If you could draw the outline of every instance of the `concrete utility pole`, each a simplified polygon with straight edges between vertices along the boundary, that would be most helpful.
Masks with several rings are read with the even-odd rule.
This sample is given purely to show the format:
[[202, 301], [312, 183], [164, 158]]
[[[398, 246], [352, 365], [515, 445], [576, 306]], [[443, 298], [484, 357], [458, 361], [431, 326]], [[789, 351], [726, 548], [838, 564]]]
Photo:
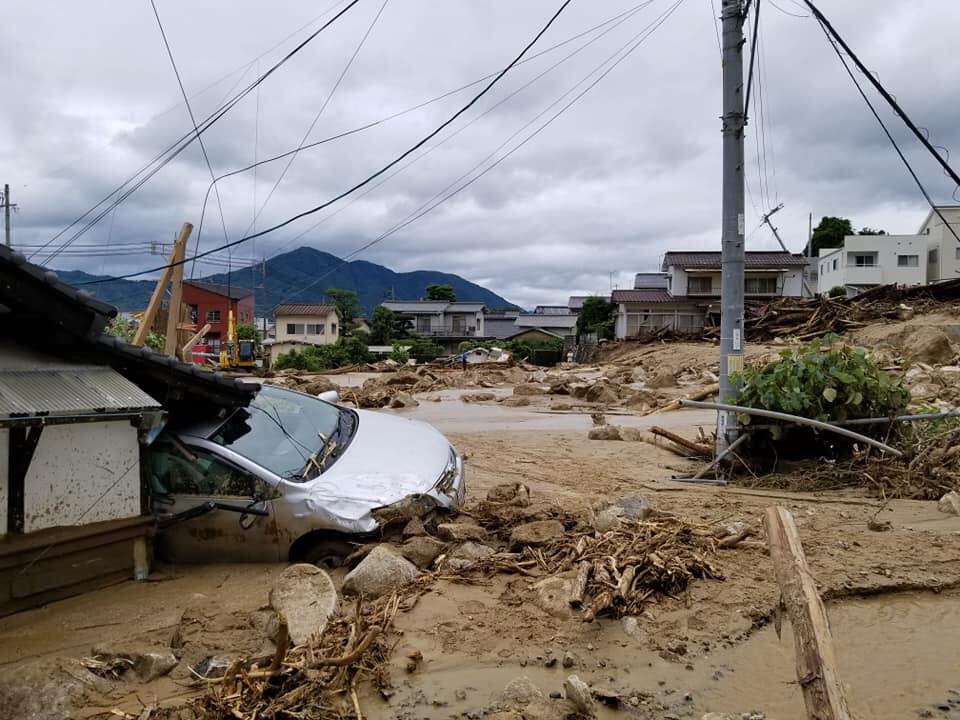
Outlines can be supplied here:
[[[744, 156], [744, 130], [745, 126], [743, 68], [743, 0], [722, 0], [723, 111], [722, 122], [723, 151], [721, 295], [720, 381], [719, 390], [721, 402], [731, 402], [737, 387], [730, 379], [730, 375], [742, 371], [744, 346], [744, 251], [745, 217]], [[718, 415], [716, 452], [721, 454], [737, 437], [737, 423], [735, 413], [720, 411]]]
[[4, 184], [2, 200], [3, 200], [2, 204], [4, 208], [5, 230], [5, 242], [7, 247], [11, 247], [11, 209], [17, 207], [16, 204], [11, 203], [10, 198], [10, 190], [8, 184]]

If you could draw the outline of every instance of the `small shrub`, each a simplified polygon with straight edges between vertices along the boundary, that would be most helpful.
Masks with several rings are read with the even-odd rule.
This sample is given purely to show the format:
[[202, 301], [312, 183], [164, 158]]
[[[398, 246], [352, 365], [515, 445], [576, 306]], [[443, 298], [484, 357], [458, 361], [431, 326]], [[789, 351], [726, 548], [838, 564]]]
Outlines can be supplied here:
[[273, 366], [276, 370], [288, 369], [296, 369], [308, 372], [316, 372], [360, 363], [368, 362], [370, 357], [366, 346], [358, 337], [343, 337], [333, 344], [318, 346], [307, 346], [300, 350], [294, 348], [288, 353], [279, 355]]
[[891, 417], [903, 412], [910, 401], [909, 390], [879, 369], [863, 348], [843, 345], [829, 337], [797, 350], [784, 350], [778, 360], [761, 367], [749, 368], [742, 374], [743, 385], [737, 397], [738, 404], [749, 407], [778, 411], [828, 422], [871, 417]]
[[419, 362], [429, 362], [434, 360], [444, 354], [444, 350], [442, 346], [438, 345], [430, 340], [425, 338], [414, 338], [404, 344], [409, 346], [408, 355]]
[[835, 286], [828, 291], [828, 297], [833, 298], [846, 297], [847, 292], [845, 287], [841, 286]]
[[394, 343], [392, 352], [389, 357], [392, 360], [400, 364], [406, 364], [410, 358], [410, 353], [407, 351], [408, 343]]

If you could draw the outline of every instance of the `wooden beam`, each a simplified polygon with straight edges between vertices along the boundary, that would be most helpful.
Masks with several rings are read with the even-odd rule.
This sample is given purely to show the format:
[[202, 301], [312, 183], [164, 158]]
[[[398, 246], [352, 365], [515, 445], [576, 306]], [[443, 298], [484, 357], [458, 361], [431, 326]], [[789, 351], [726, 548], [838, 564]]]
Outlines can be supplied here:
[[[171, 277], [172, 268], [166, 267], [162, 272], [158, 280], [132, 342], [136, 346], [143, 346], [152, 326], [158, 310], [159, 310], [163, 295]], [[168, 260], [172, 264], [176, 251], [176, 246], [174, 246]]]
[[192, 232], [193, 226], [189, 223], [184, 223], [174, 244], [172, 263], [178, 263], [172, 269], [171, 279], [172, 285], [165, 342], [165, 354], [175, 357], [178, 349], [178, 333], [177, 329], [181, 319], [181, 308], [183, 293], [183, 261], [185, 257], [187, 240]]
[[795, 643], [797, 677], [803, 693], [808, 719], [813, 720], [849, 720], [849, 711], [837, 671], [831, 633], [826, 612], [807, 564], [797, 529], [791, 514], [783, 507], [774, 506], [766, 509], [764, 520], [770, 553], [781, 592], [781, 600], [792, 625]]
[[191, 362], [191, 354], [193, 346], [206, 334], [211, 330], [211, 325], [207, 322], [199, 331], [195, 333], [181, 349], [181, 359], [187, 362]]

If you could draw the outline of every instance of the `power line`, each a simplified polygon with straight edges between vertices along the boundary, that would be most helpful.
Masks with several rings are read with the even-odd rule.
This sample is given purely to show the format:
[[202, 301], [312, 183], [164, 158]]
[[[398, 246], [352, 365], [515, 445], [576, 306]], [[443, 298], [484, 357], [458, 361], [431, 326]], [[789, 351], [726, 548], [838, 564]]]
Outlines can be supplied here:
[[939, 217], [960, 245], [960, 237], [936, 205], [884, 122], [863, 89], [847, 62], [837, 43], [831, 36], [823, 22], [818, 19], [820, 26], [828, 41], [840, 60], [844, 68], [856, 87], [860, 95], [881, 127], [884, 133], [934, 213]]
[[[297, 214], [280, 223], [253, 234], [183, 260], [134, 273], [121, 276], [113, 279], [125, 279], [159, 271], [216, 253], [252, 239], [275, 231], [305, 217], [320, 211], [368, 184], [423, 146], [466, 112], [494, 87], [504, 75], [511, 70], [534, 44], [543, 36], [569, 4], [572, 0], [565, 0], [560, 7], [537, 34], [505, 68], [466, 104], [435, 129], [397, 157], [360, 182], [326, 202]], [[95, 284], [103, 281], [92, 281], [83, 284]]]
[[[668, 19], [685, 0], [676, 0], [671, 7], [641, 33], [642, 37], [631, 46], [630, 44], [637, 36], [593, 70], [558, 100], [554, 102], [503, 143], [500, 147], [438, 193], [403, 220], [372, 240], [354, 250], [342, 259], [340, 263], [321, 275], [310, 283], [284, 298], [282, 303], [315, 286], [331, 274], [348, 263], [350, 259], [373, 246], [420, 219], [464, 190], [501, 164], [550, 125], [568, 109], [591, 90], [632, 53]], [[494, 155], [513, 138], [588, 79], [592, 75], [611, 61], [613, 62], [600, 75], [536, 129], [513, 148], [482, 171], [445, 195], [431, 205], [431, 201], [455, 185]], [[612, 61], [621, 52], [622, 56]]]
[[[48, 245], [72, 228], [145, 172], [148, 174], [124, 193], [65, 242], [69, 244], [87, 231], [114, 208], [125, 200], [188, 147], [195, 139], [193, 131], [185, 135], [159, 154], [136, 173], [49, 240]], [[200, 135], [210, 128], [251, 92], [341, 17], [357, 4], [360, 0], [352, 0], [332, 18], [295, 47], [256, 80], [228, 102], [216, 110], [203, 121], [198, 131]], [[157, 162], [161, 163], [147, 172]]]
[[772, 0], [768, 0], [769, 4], [782, 13], [789, 16], [796, 18], [808, 18], [811, 17], [807, 14], [794, 13], [786, 10], [778, 5]]
[[711, 9], [711, 13], [715, 30], [717, 45], [722, 60], [722, 44], [720, 34], [718, 18], [715, 2], [715, 0], [709, 0]]
[[[495, 76], [494, 72], [400, 111], [391, 114], [385, 117], [311, 143], [301, 145], [293, 149], [236, 170], [225, 173], [217, 178], [216, 182], [257, 168], [262, 165], [276, 161], [295, 154], [302, 150], [310, 149], [369, 129], [415, 111], [477, 85]], [[530, 62], [608, 25], [614, 28], [640, 10], [650, 5], [655, 0], [646, 0], [622, 12], [556, 44], [522, 59], [517, 66]], [[207, 189], [201, 212], [200, 227], [203, 223], [207, 202], [212, 188], [212, 183]], [[294, 241], [340, 212], [342, 207], [320, 222], [295, 237]], [[551, 70], [577, 53], [579, 49], [551, 66]], [[451, 138], [478, 120], [476, 117], [451, 136]], [[382, 182], [355, 197], [361, 197], [382, 184]], [[594, 38], [591, 43], [606, 34], [608, 30]], [[487, 110], [478, 117], [486, 115], [491, 110]], [[398, 173], [393, 173], [388, 177], [393, 177]], [[356, 201], [352, 199], [348, 206]], [[544, 72], [536, 77], [543, 77]], [[520, 87], [521, 90], [530, 84]], [[507, 99], [515, 94], [515, 90]], [[428, 152], [419, 157], [424, 157]]]

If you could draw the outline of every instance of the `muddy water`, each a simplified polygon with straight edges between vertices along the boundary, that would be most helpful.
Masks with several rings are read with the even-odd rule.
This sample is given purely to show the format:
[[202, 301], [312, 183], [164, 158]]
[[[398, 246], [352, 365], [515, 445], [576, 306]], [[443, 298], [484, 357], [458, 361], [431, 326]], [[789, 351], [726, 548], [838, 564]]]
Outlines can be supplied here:
[[[467, 654], [440, 640], [445, 622], [423, 632], [407, 631], [403, 647], [416, 647], [427, 660], [416, 676], [403, 675], [404, 656], [399, 651], [394, 675], [400, 690], [388, 705], [372, 697], [365, 698], [364, 711], [371, 720], [389, 720], [396, 717], [441, 718], [459, 717], [492, 703], [509, 680], [526, 675], [546, 694], [561, 690], [564, 677], [573, 672], [594, 685], [615, 689], [635, 703], [618, 712], [601, 708], [598, 717], [699, 717], [708, 712], [762, 712], [772, 720], [805, 720], [802, 694], [796, 682], [792, 630], [786, 622], [780, 640], [772, 627], [762, 629], [740, 644], [703, 653], [692, 644], [686, 655], [669, 662], [648, 649], [649, 643], [625, 636], [619, 623], [607, 622], [590, 639], [564, 645], [564, 634], [559, 634], [550, 646], [514, 647], [511, 653], [496, 650], [502, 644], [494, 639], [484, 655]], [[853, 716], [878, 720], [899, 720], [912, 717], [960, 718], [960, 595], [906, 594], [845, 602], [829, 608], [841, 676]], [[578, 664], [572, 669], [544, 666], [548, 651], [574, 651]], [[447, 609], [426, 607], [424, 613]]]

